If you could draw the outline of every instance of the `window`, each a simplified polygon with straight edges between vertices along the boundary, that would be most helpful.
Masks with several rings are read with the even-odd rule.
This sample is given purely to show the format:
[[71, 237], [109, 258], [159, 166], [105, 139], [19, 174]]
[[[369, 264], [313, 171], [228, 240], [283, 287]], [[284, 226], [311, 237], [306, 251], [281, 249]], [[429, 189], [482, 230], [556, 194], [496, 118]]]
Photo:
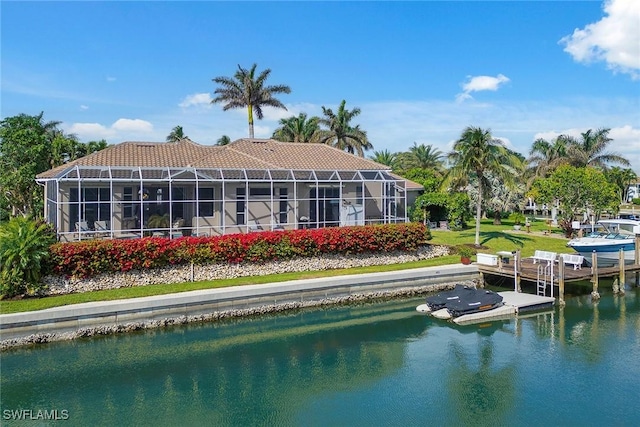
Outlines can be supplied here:
[[[123, 212], [124, 218], [132, 218], [134, 215], [134, 211], [133, 204], [131, 203], [125, 203], [123, 206]], [[123, 199], [125, 202], [129, 202], [133, 201], [133, 187], [125, 187], [124, 190], [123, 195]]]
[[246, 188], [236, 188], [236, 225], [246, 225]]
[[250, 188], [249, 193], [250, 197], [270, 197], [271, 195], [271, 188], [269, 187], [259, 187], [255, 188]]
[[71, 223], [82, 221], [86, 221], [89, 227], [93, 229], [93, 223], [99, 220], [106, 221], [110, 220], [111, 214], [111, 197], [110, 188], [82, 187], [81, 192], [82, 197], [79, 197], [79, 193], [78, 188], [70, 188], [70, 209]]
[[214, 210], [215, 188], [198, 188], [198, 217], [209, 217], [214, 216]]
[[279, 224], [288, 224], [288, 206], [287, 195], [288, 193], [287, 188], [279, 188], [279, 220], [278, 218]]
[[362, 184], [358, 184], [356, 187], [356, 205], [362, 205], [363, 203], [363, 186]]

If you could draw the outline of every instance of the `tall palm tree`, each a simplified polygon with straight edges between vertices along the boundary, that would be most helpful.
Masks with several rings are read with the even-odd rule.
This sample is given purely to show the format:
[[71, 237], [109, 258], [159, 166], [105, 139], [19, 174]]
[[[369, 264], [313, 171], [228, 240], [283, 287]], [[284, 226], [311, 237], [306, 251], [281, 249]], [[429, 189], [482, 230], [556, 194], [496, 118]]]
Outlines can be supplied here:
[[374, 151], [373, 155], [368, 158], [381, 164], [388, 166], [392, 169], [395, 169], [397, 165], [397, 153], [392, 153], [388, 150], [384, 149], [386, 150], [380, 151]]
[[356, 107], [350, 111], [345, 108], [346, 101], [343, 100], [335, 114], [330, 108], [322, 107], [324, 117], [319, 120], [320, 124], [329, 128], [322, 131], [318, 142], [327, 144], [339, 149], [363, 157], [365, 150], [373, 149], [373, 145], [370, 143], [364, 130], [360, 129], [359, 125], [353, 126], [349, 123], [353, 118], [360, 114], [360, 109]]
[[248, 113], [249, 133], [249, 138], [254, 138], [254, 112], [258, 119], [263, 119], [262, 107], [269, 106], [286, 110], [286, 108], [282, 102], [275, 98], [274, 95], [283, 93], [288, 94], [292, 91], [287, 85], [281, 85], [265, 86], [265, 82], [271, 73], [271, 69], [266, 69], [256, 76], [256, 63], [249, 69], [245, 69], [238, 65], [238, 69], [233, 78], [225, 77], [217, 77], [212, 80], [220, 86], [213, 92], [217, 95], [210, 103], [224, 103], [223, 111], [236, 108], [247, 108]]
[[280, 127], [275, 130], [272, 137], [274, 139], [285, 142], [301, 142], [305, 143], [312, 142], [317, 142], [320, 134], [319, 119], [318, 117], [312, 117], [307, 119], [307, 113], [300, 113], [297, 117], [293, 116], [289, 118], [282, 119], [279, 121]]
[[184, 132], [182, 126], [175, 126], [169, 134], [166, 139], [166, 142], [177, 142], [183, 139], [187, 139], [189, 137], [185, 135], [184, 136]]
[[592, 166], [606, 171], [609, 163], [617, 163], [626, 166], [630, 166], [629, 160], [615, 153], [605, 151], [609, 143], [614, 140], [607, 136], [611, 129], [601, 128], [594, 131], [590, 129], [581, 134], [581, 138], [578, 140], [570, 136], [565, 136], [567, 143], [567, 152], [570, 158], [571, 166], [580, 167]]
[[508, 150], [501, 141], [492, 137], [490, 130], [485, 130], [478, 127], [467, 127], [453, 146], [453, 150], [447, 156], [451, 166], [448, 171], [445, 183], [453, 181], [461, 182], [470, 177], [476, 178], [478, 187], [478, 197], [476, 201], [476, 218], [475, 245], [480, 246], [479, 238], [482, 201], [490, 188], [489, 173], [501, 178], [508, 185], [512, 184], [518, 171], [522, 166], [518, 157]]
[[226, 135], [223, 135], [216, 141], [216, 145], [221, 146], [228, 145], [231, 141], [230, 137]]

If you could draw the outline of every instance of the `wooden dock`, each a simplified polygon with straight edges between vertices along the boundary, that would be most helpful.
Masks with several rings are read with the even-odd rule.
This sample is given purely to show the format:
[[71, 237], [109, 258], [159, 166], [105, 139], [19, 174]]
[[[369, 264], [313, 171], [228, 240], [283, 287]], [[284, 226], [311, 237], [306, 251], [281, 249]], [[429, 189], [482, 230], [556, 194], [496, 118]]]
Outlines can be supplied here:
[[544, 287], [539, 286], [539, 291], [551, 285], [559, 287], [559, 300], [564, 301], [564, 284], [570, 282], [589, 281], [593, 283], [593, 296], [597, 294], [599, 280], [605, 278], [614, 278], [614, 292], [616, 292], [615, 287], [625, 283], [627, 275], [635, 273], [636, 287], [639, 283], [640, 271], [640, 263], [637, 259], [634, 263], [624, 263], [622, 257], [618, 264], [613, 266], [598, 266], [594, 259], [590, 260], [592, 265], [584, 265], [576, 269], [572, 266], [556, 260], [552, 268], [547, 269], [546, 276], [541, 278], [541, 264], [544, 268], [544, 261], [534, 263], [533, 257], [521, 258], [519, 253], [497, 252], [499, 262], [495, 265], [488, 265], [479, 262], [477, 265], [482, 279], [487, 275], [491, 275], [514, 279], [514, 289], [519, 289], [522, 280], [539, 284], [542, 279], [545, 283]]

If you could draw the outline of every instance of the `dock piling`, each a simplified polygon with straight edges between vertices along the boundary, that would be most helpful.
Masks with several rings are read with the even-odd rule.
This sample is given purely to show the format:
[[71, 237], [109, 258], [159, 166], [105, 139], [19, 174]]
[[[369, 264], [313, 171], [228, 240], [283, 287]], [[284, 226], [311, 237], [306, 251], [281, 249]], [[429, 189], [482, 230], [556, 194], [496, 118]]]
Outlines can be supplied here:
[[617, 291], [614, 287], [614, 293], [618, 293], [625, 294], [625, 284], [626, 280], [625, 265], [625, 259], [624, 250], [620, 248], [619, 255], [619, 272], [620, 270], [619, 279], [619, 284], [618, 289]]
[[600, 295], [598, 291], [598, 284], [599, 279], [598, 272], [597, 258], [596, 253], [594, 250], [592, 253], [592, 275], [593, 289], [591, 294], [592, 300], [598, 300], [600, 299]]
[[559, 299], [558, 303], [561, 307], [565, 306], [564, 294], [565, 288], [565, 263], [561, 261], [560, 263], [559, 261], [558, 272], [558, 277], [559, 295]]

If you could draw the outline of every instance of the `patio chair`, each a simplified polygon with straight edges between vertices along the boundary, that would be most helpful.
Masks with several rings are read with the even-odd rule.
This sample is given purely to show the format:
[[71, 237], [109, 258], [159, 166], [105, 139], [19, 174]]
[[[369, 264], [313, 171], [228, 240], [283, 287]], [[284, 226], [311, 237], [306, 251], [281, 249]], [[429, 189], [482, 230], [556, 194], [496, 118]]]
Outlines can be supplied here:
[[77, 238], [88, 238], [90, 237], [89, 233], [92, 231], [89, 228], [87, 221], [81, 221], [75, 223], [75, 229]]
[[262, 231], [263, 229], [263, 227], [254, 220], [250, 220], [247, 222], [248, 230], [249, 232], [253, 232]]
[[171, 238], [176, 238], [183, 237], [182, 228], [184, 225], [184, 219], [180, 218], [177, 218], [172, 225], [171, 234]]
[[108, 236], [110, 232], [109, 221], [95, 221], [94, 224], [95, 231], [96, 233], [96, 237], [104, 237]]

